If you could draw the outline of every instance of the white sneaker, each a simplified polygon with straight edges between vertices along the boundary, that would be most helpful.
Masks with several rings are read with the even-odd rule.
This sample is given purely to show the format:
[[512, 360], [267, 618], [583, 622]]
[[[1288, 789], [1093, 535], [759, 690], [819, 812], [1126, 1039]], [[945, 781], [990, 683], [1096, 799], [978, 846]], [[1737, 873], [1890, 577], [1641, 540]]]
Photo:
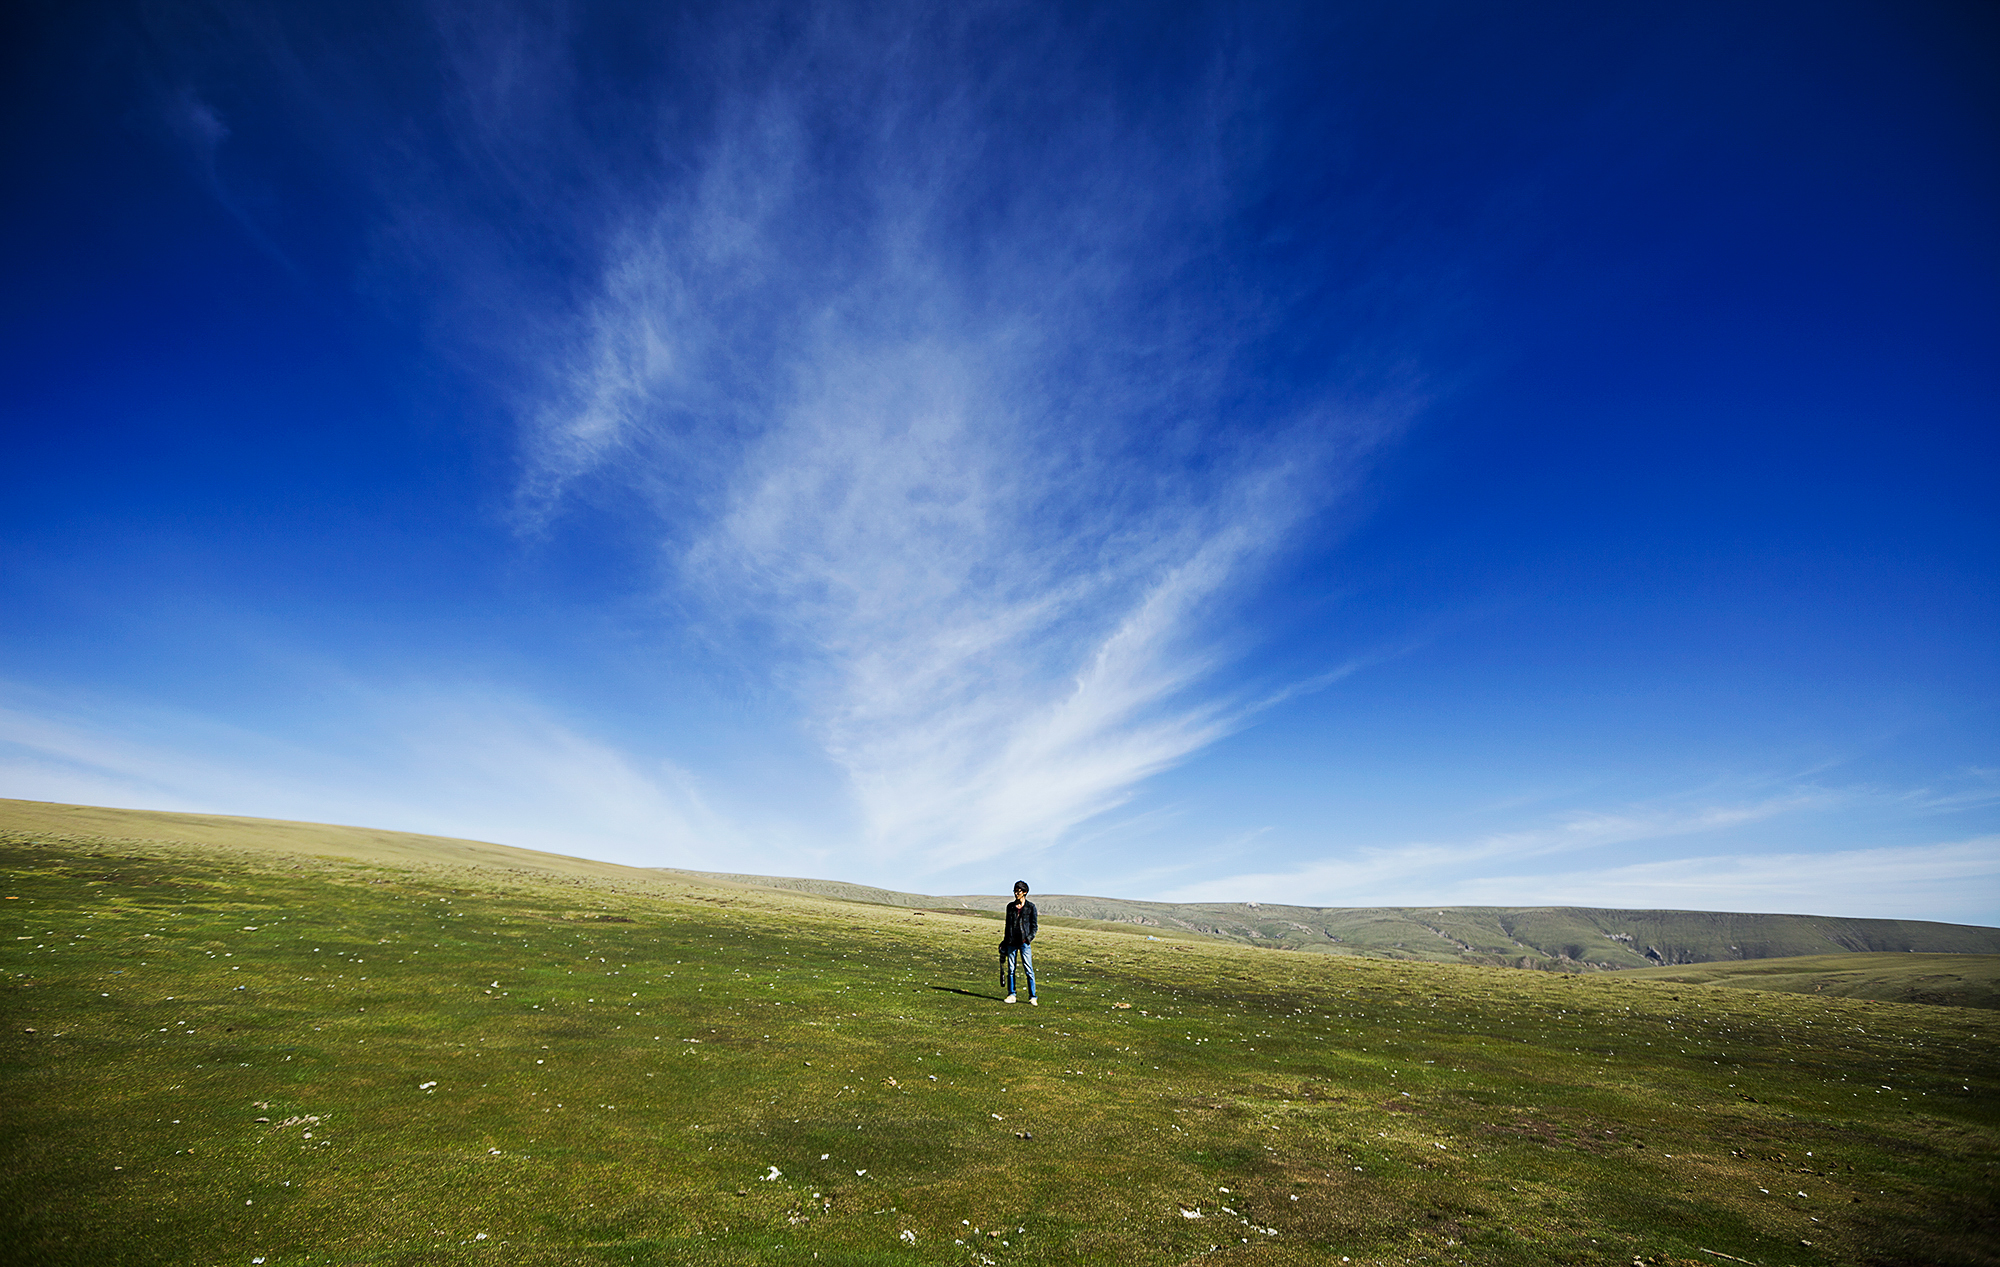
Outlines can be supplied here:
[[1010, 1004], [1016, 1003], [1017, 999], [1016, 995], [1011, 993], [1005, 997], [1004, 1002]]
[[1031, 1005], [1038, 1006], [1038, 998], [1031, 996], [1029, 1001]]

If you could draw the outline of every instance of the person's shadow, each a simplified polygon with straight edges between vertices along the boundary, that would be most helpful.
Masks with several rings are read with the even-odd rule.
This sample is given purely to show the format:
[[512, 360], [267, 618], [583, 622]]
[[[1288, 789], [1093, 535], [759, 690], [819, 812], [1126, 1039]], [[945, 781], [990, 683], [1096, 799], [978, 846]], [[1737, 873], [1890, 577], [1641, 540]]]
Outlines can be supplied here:
[[1002, 996], [940, 985], [930, 985], [931, 989], [943, 992], [947, 992], [963, 996], [998, 1002], [1002, 1000]]

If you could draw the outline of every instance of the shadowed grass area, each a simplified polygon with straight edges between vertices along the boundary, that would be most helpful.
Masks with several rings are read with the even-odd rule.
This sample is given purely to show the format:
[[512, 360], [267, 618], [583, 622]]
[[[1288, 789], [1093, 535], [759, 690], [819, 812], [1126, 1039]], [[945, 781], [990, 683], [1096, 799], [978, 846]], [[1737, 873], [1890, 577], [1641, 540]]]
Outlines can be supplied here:
[[1994, 1263], [2000, 1240], [1995, 1113], [2000, 1031], [1992, 1013], [1460, 966], [1313, 956], [1051, 926], [1036, 945], [1043, 1006], [999, 1005], [991, 920], [624, 874], [374, 862], [43, 832], [0, 834], [5, 881], [0, 1254], [42, 1263], [802, 1263], [1717, 1263]]

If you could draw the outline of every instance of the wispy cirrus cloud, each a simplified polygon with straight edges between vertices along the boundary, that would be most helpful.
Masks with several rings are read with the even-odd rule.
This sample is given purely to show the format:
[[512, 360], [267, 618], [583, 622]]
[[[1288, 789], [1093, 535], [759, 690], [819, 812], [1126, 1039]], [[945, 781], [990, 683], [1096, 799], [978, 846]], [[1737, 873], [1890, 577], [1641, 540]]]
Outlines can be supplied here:
[[1570, 871], [1557, 875], [1486, 875], [1447, 885], [1451, 902], [1461, 904], [1554, 904], [1607, 907], [1731, 910], [1933, 920], [1990, 924], [2000, 919], [1994, 896], [2000, 892], [2000, 835], [1931, 844], [1831, 851], [1709, 854]]
[[[1029, 147], [1000, 126], [1025, 86], [980, 63], [965, 31], [941, 36], [941, 64], [824, 75], [810, 94], [782, 74], [726, 105], [684, 177], [626, 209], [594, 293], [568, 328], [538, 347], [548, 372], [528, 404], [522, 522], [543, 532], [576, 500], [641, 493], [671, 562], [672, 585], [720, 641], [743, 648], [797, 699], [801, 724], [849, 776], [867, 856], [928, 870], [1055, 841], [1243, 722], [1256, 703], [1219, 679], [1241, 634], [1228, 609], [1355, 476], [1362, 456], [1408, 418], [1416, 392], [1408, 367], [1353, 364], [1322, 373], [1305, 392], [1269, 390], [1243, 376], [1245, 352], [1284, 322], [1283, 295], [1252, 297], [1214, 248], [1236, 208], [1228, 157], [1198, 119], [1125, 122], [1110, 98], [1076, 100], [1053, 142]], [[796, 54], [822, 64], [857, 56], [833, 32]]]
[[[1577, 855], [1599, 850], [1721, 833], [1789, 815], [1825, 809], [1852, 798], [1848, 793], [1803, 787], [1739, 804], [1636, 806], [1618, 812], [1578, 811], [1537, 826], [1490, 834], [1462, 842], [1424, 842], [1356, 849], [1337, 857], [1282, 872], [1247, 873], [1197, 883], [1160, 895], [1170, 901], [1269, 900], [1272, 893], [1287, 893], [1306, 903], [1352, 906], [1488, 901], [1464, 895], [1506, 889], [1516, 904], [1539, 904], [1558, 899], [1543, 896], [1557, 880], [1547, 870], [1553, 864], [1565, 884], [1589, 869], [1579, 872]], [[1522, 877], [1526, 871], [1541, 872], [1533, 881]]]
[[591, 856], [638, 865], [710, 863], [736, 843], [729, 826], [710, 810], [693, 775], [673, 765], [640, 762], [582, 733], [545, 709], [486, 686], [381, 692], [354, 683], [321, 703], [338, 721], [346, 751], [278, 739], [263, 731], [172, 710], [56, 705], [12, 688], [0, 710], [0, 797], [336, 822], [490, 840], [564, 854], [587, 848]]
[[[1469, 839], [1359, 848], [1289, 869], [1252, 872], [1182, 885], [1156, 895], [1169, 901], [1285, 901], [1325, 906], [1540, 905], [1759, 911], [1991, 923], [2000, 918], [2000, 837], [1982, 833], [1960, 838], [1811, 851], [1774, 842], [1814, 836], [1799, 830], [1817, 815], [1852, 818], [1917, 802], [1955, 806], [1961, 798], [1949, 790], [1826, 784], [1813, 777], [1782, 781], [1760, 794], [1719, 797], [1713, 789], [1604, 810], [1578, 810], [1523, 827]], [[1984, 786], [1991, 772], [1971, 768], [1963, 779]]]

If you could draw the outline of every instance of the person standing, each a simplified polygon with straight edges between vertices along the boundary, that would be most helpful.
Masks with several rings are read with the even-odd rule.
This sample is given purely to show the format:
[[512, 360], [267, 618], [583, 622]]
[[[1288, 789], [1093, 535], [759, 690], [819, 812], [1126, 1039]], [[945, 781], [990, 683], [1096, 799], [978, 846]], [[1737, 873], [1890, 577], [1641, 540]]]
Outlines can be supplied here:
[[1014, 887], [1014, 900], [1005, 909], [1005, 932], [1000, 947], [1007, 994], [1004, 1002], [1011, 1004], [1016, 1003], [1016, 960], [1025, 978], [1030, 1005], [1038, 1005], [1033, 968], [1031, 945], [1038, 930], [1038, 917], [1035, 905], [1027, 899], [1029, 885], [1024, 881], [1017, 881]]

